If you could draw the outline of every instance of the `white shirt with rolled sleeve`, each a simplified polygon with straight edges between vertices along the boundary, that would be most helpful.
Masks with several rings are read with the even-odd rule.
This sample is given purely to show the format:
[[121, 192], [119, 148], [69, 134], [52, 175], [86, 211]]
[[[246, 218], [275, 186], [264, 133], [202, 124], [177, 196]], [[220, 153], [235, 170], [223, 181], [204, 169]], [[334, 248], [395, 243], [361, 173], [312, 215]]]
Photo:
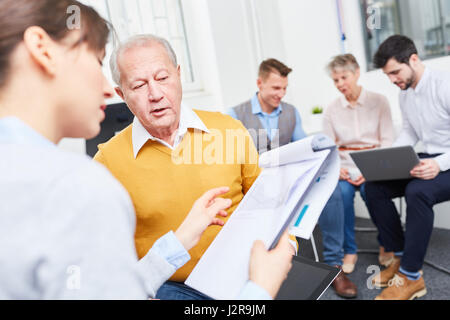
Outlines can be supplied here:
[[442, 154], [435, 158], [440, 167], [441, 171], [446, 171], [450, 169], [450, 73], [434, 70], [427, 67], [420, 81], [415, 89], [411, 88], [400, 93], [399, 101], [403, 119], [403, 127], [399, 136], [393, 146], [416, 145], [420, 140], [423, 144], [427, 154]]

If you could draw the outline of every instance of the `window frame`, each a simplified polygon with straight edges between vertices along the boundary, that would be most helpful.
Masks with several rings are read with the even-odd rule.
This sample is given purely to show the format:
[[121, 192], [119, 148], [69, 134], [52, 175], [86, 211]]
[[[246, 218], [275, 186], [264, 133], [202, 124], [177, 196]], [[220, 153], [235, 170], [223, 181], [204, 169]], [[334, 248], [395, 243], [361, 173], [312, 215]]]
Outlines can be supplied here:
[[[191, 32], [192, 28], [191, 21], [195, 21], [195, 17], [188, 17], [193, 10], [186, 10], [186, 3], [181, 0], [173, 0], [177, 2], [179, 13], [179, 17], [181, 17], [182, 30], [186, 52], [188, 62], [190, 66], [186, 72], [190, 69], [190, 76], [193, 82], [187, 82], [182, 80], [183, 92], [187, 93], [203, 91], [203, 83], [201, 77], [201, 71], [198, 63], [195, 58], [195, 53], [193, 49], [196, 47], [196, 40], [193, 32]], [[142, 2], [146, 0], [136, 0], [131, 4], [130, 0], [111, 1], [107, 0], [100, 1], [96, 0], [81, 0], [81, 2], [94, 8], [106, 19], [111, 22], [119, 35], [122, 33], [116, 30], [121, 27], [116, 25], [114, 21], [118, 16], [117, 12], [120, 12], [120, 8], [126, 5], [130, 7], [132, 11], [136, 12], [136, 8], [141, 8], [143, 3], [147, 6], [151, 6], [151, 2], [148, 3]], [[154, 33], [156, 29], [154, 19], [148, 23], [148, 17], [144, 17], [143, 13], [136, 19], [133, 15], [133, 20], [137, 21], [132, 27], [121, 34], [128, 33], [128, 35], [147, 33]], [[106, 51], [104, 71], [108, 78], [112, 82], [112, 77], [109, 68], [109, 59], [111, 55], [113, 47], [111, 41], [107, 43]], [[153, 30], [146, 30], [145, 25], [149, 26], [149, 23], [153, 23]], [[111, 99], [111, 102], [119, 101], [117, 97]], [[125, 17], [125, 20], [130, 20], [130, 17]], [[185, 66], [181, 64], [182, 70]]]
[[[444, 14], [444, 9], [445, 7], [442, 0], [437, 0], [439, 13], [440, 24], [440, 28], [442, 31], [443, 40], [440, 45], [440, 49], [445, 51], [442, 53], [431, 55], [425, 52], [419, 52], [423, 61], [450, 56], [450, 32], [446, 31], [446, 27], [450, 28], [450, 22]], [[362, 19], [362, 28], [364, 48], [367, 64], [367, 71], [374, 71], [375, 69], [373, 65], [373, 54], [377, 51], [372, 52], [369, 36], [367, 21], [369, 16], [367, 10], [370, 6], [365, 6], [367, 0], [359, 0], [358, 3]], [[405, 34], [405, 26], [400, 12], [401, 8], [400, 3], [401, 0], [393, 0], [395, 3], [395, 19], [394, 23], [396, 26], [396, 30], [390, 35], [399, 34]], [[423, 34], [431, 30], [422, 29]]]

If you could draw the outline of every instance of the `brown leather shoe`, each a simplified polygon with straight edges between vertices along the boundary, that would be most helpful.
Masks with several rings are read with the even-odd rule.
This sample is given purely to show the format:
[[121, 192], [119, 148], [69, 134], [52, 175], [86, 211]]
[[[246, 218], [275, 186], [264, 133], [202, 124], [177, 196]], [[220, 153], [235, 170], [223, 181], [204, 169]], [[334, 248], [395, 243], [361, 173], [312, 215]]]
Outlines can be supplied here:
[[381, 294], [376, 297], [375, 300], [411, 300], [422, 297], [427, 293], [427, 291], [424, 280], [422, 276], [416, 281], [410, 280], [404, 275], [399, 272], [388, 282], [388, 288], [384, 289]]
[[[333, 282], [332, 285], [335, 290], [337, 295], [341, 297], [349, 299], [358, 297], [357, 296], [357, 288], [355, 284], [341, 271], [340, 273]], [[342, 266], [335, 266], [338, 268], [342, 270]]]
[[395, 257], [392, 263], [386, 269], [382, 271], [373, 278], [372, 281], [373, 286], [377, 287], [378, 288], [383, 288], [388, 287], [389, 280], [391, 280], [399, 270], [401, 262], [401, 258], [397, 257]]

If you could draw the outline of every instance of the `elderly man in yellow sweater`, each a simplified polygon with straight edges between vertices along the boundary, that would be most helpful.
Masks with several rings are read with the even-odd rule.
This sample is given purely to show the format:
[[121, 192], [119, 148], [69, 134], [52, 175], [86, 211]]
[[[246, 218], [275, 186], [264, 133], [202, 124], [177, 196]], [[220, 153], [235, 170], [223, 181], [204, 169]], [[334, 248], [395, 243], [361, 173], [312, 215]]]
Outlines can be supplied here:
[[[145, 255], [159, 237], [180, 225], [195, 200], [208, 190], [215, 187], [227, 186], [231, 189], [225, 196], [233, 201], [228, 213], [232, 213], [260, 173], [257, 151], [248, 132], [240, 122], [218, 112], [194, 111], [182, 104], [182, 90], [179, 66], [174, 52], [167, 40], [151, 35], [134, 36], [118, 47], [111, 57], [110, 64], [114, 81], [118, 84], [116, 92], [125, 101], [135, 117], [133, 123], [105, 144], [99, 145], [99, 150], [94, 159], [106, 166], [128, 191], [133, 201], [137, 217], [135, 237], [136, 250], [139, 258]], [[156, 298], [163, 299], [207, 299], [207, 297], [183, 284], [189, 274], [219, 231], [221, 227], [213, 226], [206, 230], [197, 246], [188, 251], [192, 259], [176, 272], [171, 279], [162, 286], [158, 292]]]

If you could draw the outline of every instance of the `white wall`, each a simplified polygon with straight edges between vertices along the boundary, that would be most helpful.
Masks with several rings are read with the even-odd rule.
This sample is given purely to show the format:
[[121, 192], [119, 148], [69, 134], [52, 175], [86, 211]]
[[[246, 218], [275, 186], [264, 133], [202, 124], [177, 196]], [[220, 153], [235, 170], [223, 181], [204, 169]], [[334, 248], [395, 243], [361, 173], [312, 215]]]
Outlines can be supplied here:
[[210, 31], [213, 41], [212, 45], [214, 48], [216, 56], [216, 63], [218, 70], [218, 77], [221, 85], [220, 90], [222, 98], [222, 104], [216, 108], [221, 111], [235, 103], [237, 98], [248, 96], [252, 91], [255, 75], [255, 68], [253, 38], [251, 33], [248, 13], [244, 2], [240, 0], [208, 0], [207, 5], [211, 27]]
[[221, 111], [221, 107], [223, 99], [221, 88], [222, 82], [220, 78], [219, 66], [216, 53], [216, 49], [214, 45], [214, 33], [212, 33], [211, 17], [208, 10], [208, 0], [191, 0], [189, 1], [183, 1], [183, 7], [185, 18], [185, 23], [193, 67], [197, 70], [200, 82], [200, 89], [195, 91], [185, 91], [183, 95], [183, 102], [200, 109]]

